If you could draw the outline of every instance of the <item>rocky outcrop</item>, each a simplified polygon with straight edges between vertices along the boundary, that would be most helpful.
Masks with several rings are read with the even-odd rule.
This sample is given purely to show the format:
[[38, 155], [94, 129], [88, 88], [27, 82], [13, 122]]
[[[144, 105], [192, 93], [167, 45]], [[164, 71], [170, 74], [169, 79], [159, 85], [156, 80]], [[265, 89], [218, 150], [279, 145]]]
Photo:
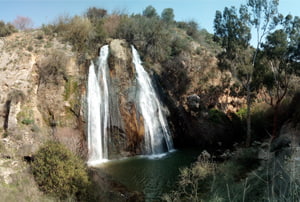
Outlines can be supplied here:
[[122, 156], [128, 156], [142, 153], [142, 148], [144, 133], [143, 117], [141, 115], [136, 105], [136, 97], [137, 89], [135, 77], [135, 70], [132, 61], [131, 49], [128, 43], [123, 40], [112, 40], [110, 43], [109, 69], [110, 81], [109, 83], [110, 87], [109, 98], [110, 96], [110, 125], [108, 129], [109, 130], [110, 138], [109, 150], [110, 158], [116, 158]]
[[[59, 140], [67, 139], [62, 137], [72, 134], [72, 138], [83, 140], [84, 136], [83, 129], [78, 122], [83, 119], [81, 110], [82, 106], [81, 86], [85, 87], [84, 78], [80, 75], [84, 68], [76, 63], [76, 55], [71, 51], [71, 47], [65, 45], [59, 42], [54, 38], [49, 38], [40, 31], [32, 31], [34, 32], [17, 33], [5, 38], [4, 43], [1, 47], [0, 52], [0, 70], [1, 74], [0, 87], [0, 136], [10, 139], [14, 151], [9, 155], [14, 156], [29, 156], [33, 154], [40, 144], [50, 139], [56, 138]], [[80, 148], [77, 144], [73, 149], [80, 153]], [[65, 142], [67, 146], [71, 145]], [[10, 147], [10, 145], [5, 146]]]

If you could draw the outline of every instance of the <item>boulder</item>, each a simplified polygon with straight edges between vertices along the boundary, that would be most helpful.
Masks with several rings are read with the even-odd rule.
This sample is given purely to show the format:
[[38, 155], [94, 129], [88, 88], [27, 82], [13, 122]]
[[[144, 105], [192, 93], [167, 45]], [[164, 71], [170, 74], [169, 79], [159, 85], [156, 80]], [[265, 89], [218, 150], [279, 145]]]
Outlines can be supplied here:
[[191, 95], [190, 94], [187, 98], [187, 103], [188, 107], [191, 111], [195, 111], [199, 110], [200, 106], [200, 102], [201, 100], [199, 96], [195, 94]]

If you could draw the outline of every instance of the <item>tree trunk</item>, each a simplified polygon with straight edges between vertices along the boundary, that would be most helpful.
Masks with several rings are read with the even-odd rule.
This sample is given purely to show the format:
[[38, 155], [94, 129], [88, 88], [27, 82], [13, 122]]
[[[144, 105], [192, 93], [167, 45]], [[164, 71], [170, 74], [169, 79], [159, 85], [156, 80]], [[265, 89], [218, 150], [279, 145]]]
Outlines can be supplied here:
[[247, 91], [247, 126], [246, 143], [246, 147], [249, 147], [251, 142], [251, 113], [250, 115], [251, 109], [251, 99], [250, 95], [251, 97], [250, 85], [248, 84], [246, 89]]
[[273, 123], [272, 132], [272, 136], [273, 138], [277, 137], [278, 120], [278, 112], [279, 106], [280, 105], [276, 104], [273, 109], [274, 109]]

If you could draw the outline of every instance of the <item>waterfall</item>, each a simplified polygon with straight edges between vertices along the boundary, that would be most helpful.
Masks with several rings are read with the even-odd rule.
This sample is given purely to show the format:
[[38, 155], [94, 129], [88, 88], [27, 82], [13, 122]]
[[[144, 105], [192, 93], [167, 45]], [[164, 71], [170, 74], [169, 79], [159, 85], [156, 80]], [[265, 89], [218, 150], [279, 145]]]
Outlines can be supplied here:
[[132, 46], [133, 63], [134, 63], [137, 75], [138, 91], [138, 105], [142, 115], [144, 119], [145, 135], [144, 141], [145, 143], [145, 150], [147, 154], [159, 154], [173, 150], [173, 143], [170, 134], [169, 128], [167, 123], [165, 114], [161, 106], [162, 105], [159, 100], [154, 88], [152, 85], [151, 80], [148, 74], [144, 69], [141, 63], [140, 57], [136, 49]]
[[95, 66], [92, 62], [89, 68], [88, 85], [88, 94], [87, 98], [88, 106], [88, 146], [89, 156], [88, 165], [94, 165], [100, 163], [104, 161], [108, 158], [108, 150], [107, 144], [108, 140], [107, 135], [107, 131], [109, 112], [109, 101], [107, 75], [108, 64], [107, 61], [109, 53], [108, 45], [106, 45], [101, 48], [100, 53], [98, 60], [98, 72], [96, 76]]

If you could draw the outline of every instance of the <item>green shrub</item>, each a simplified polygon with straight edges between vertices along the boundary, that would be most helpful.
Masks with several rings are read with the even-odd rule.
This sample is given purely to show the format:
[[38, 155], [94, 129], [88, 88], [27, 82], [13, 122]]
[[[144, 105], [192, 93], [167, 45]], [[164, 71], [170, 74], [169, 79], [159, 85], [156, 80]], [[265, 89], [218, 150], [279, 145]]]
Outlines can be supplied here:
[[77, 51], [81, 52], [85, 52], [90, 49], [89, 48], [90, 42], [91, 40], [95, 40], [97, 37], [97, 41], [100, 41], [99, 37], [104, 37], [104, 35], [101, 30], [101, 27], [98, 26], [99, 22], [97, 25], [93, 25], [91, 21], [86, 17], [76, 16], [72, 17], [66, 16], [59, 16], [57, 20], [51, 25], [43, 25], [42, 29], [43, 29], [44, 33], [50, 35], [57, 35], [64, 41], [68, 42], [73, 45], [73, 48]]
[[27, 107], [22, 107], [21, 111], [17, 114], [17, 118], [18, 122], [23, 124], [26, 125], [30, 125], [34, 123], [34, 115], [32, 109], [31, 109]]
[[201, 55], [202, 51], [202, 48], [201, 47], [197, 47], [196, 49], [196, 53], [197, 55]]
[[28, 46], [27, 49], [30, 53], [31, 52], [33, 51], [33, 47], [32, 46]]
[[147, 61], [148, 58], [155, 62], [163, 61], [169, 57], [170, 53], [170, 47], [171, 39], [170, 30], [168, 30], [166, 26], [160, 19], [156, 18], [149, 18], [144, 16], [138, 15], [133, 16], [125, 18], [121, 21], [117, 30], [118, 36], [119, 38], [123, 38], [127, 40], [130, 44], [134, 44], [144, 58], [143, 61]]
[[176, 56], [180, 54], [181, 52], [186, 51], [189, 49], [190, 45], [188, 40], [182, 37], [177, 36], [172, 40], [171, 49], [171, 54], [172, 56]]
[[238, 117], [242, 120], [245, 120], [247, 115], [247, 109], [248, 108], [244, 107], [240, 109], [238, 109], [240, 110], [236, 113]]
[[29, 125], [34, 123], [34, 120], [30, 119], [25, 119], [20, 122], [25, 125]]
[[94, 30], [92, 24], [89, 20], [89, 19], [77, 16], [73, 17], [70, 22], [66, 27], [66, 30], [63, 32], [62, 33], [65, 39], [71, 43], [75, 48], [77, 51], [84, 50], [87, 46], [88, 42], [91, 38], [93, 34]]
[[12, 25], [8, 23], [6, 24], [2, 21], [0, 21], [0, 37], [4, 37], [9, 35], [15, 32], [17, 32], [16, 28]]
[[31, 169], [35, 179], [41, 190], [46, 193], [60, 198], [61, 199], [65, 199], [69, 197], [78, 199], [83, 200], [86, 195], [89, 184], [88, 176], [87, 171], [85, 167], [83, 162], [75, 156], [61, 144], [56, 142], [49, 142], [39, 149], [34, 158]]
[[215, 109], [210, 109], [208, 113], [208, 117], [211, 122], [216, 123], [222, 123], [227, 120], [228, 120], [228, 118], [225, 113], [219, 110]]
[[4, 132], [2, 135], [3, 139], [4, 138], [8, 137], [8, 132]]

